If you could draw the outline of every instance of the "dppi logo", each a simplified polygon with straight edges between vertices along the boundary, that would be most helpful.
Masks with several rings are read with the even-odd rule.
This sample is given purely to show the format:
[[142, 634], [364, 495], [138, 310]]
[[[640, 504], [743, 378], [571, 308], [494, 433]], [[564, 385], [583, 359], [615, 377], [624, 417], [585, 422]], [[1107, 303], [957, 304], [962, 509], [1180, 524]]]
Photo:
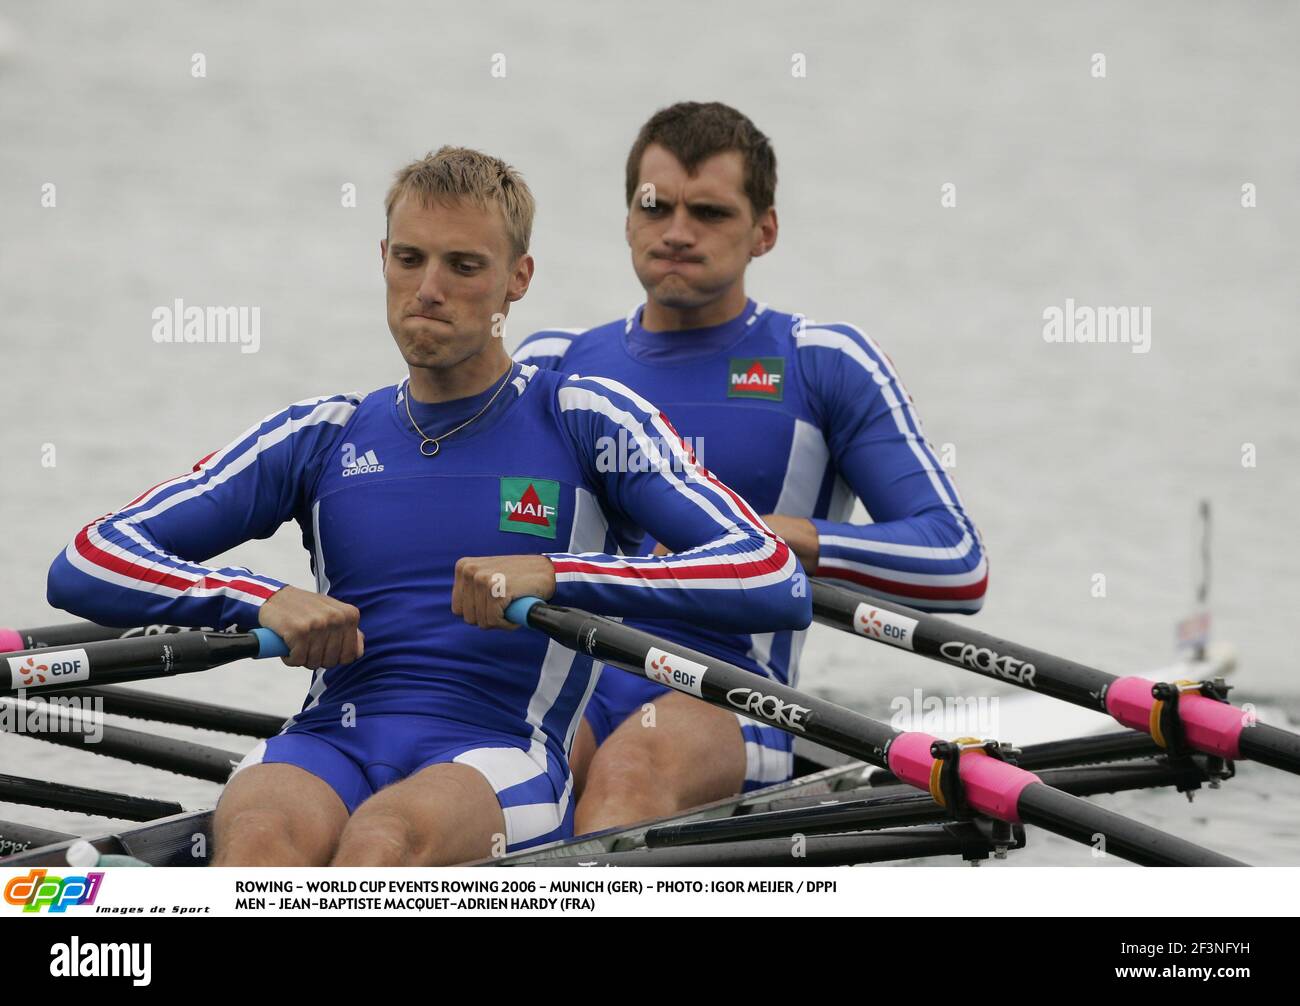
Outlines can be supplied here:
[[39, 912], [47, 907], [51, 913], [63, 913], [71, 906], [93, 905], [105, 875], [99, 871], [80, 876], [58, 877], [48, 875], [45, 869], [34, 869], [24, 876], [16, 876], [7, 882], [4, 892], [5, 901], [9, 904], [23, 906], [23, 912]]

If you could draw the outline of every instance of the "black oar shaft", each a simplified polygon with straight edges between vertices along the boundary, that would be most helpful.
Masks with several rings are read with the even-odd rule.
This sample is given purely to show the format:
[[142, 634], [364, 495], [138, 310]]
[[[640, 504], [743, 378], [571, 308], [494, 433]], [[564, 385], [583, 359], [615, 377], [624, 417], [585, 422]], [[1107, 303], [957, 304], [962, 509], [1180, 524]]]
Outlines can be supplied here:
[[1272, 767], [1292, 772], [1300, 771], [1300, 735], [1265, 724], [1255, 723], [1243, 728], [1239, 740], [1241, 751], [1244, 756]]
[[[25, 735], [33, 739], [68, 747], [80, 748], [90, 753], [223, 784], [244, 756], [240, 754], [185, 740], [161, 736], [88, 719], [83, 721], [64, 724], [52, 723], [38, 732], [26, 731]], [[35, 702], [32, 708], [35, 713], [40, 713]]]
[[[947, 811], [913, 788], [900, 783], [872, 791], [848, 791], [831, 800], [824, 796], [781, 809], [717, 819], [689, 821], [649, 828], [644, 835], [648, 847], [680, 846], [703, 843], [867, 830], [940, 821], [949, 816]], [[1199, 786], [1206, 776], [1194, 763], [1176, 766], [1146, 760], [1131, 764], [1045, 770], [1041, 778], [1052, 787], [1075, 797], [1166, 786]]]
[[0, 629], [0, 653], [8, 652], [9, 646], [3, 645], [6, 640], [14, 639], [17, 643], [12, 650], [50, 647], [77, 646], [90, 642], [194, 631], [186, 627], [167, 625], [154, 625], [125, 628], [107, 626], [87, 621], [77, 621], [54, 625], [8, 630]]
[[71, 687], [156, 678], [200, 671], [244, 658], [283, 654], [283, 643], [271, 633], [261, 629], [249, 633], [226, 634], [199, 631], [92, 642], [83, 645], [37, 648], [0, 655], [0, 696], [49, 692]]
[[105, 713], [261, 738], [274, 736], [284, 728], [287, 717], [262, 713], [114, 686], [61, 689], [59, 694], [64, 698], [92, 699], [99, 703]]
[[177, 803], [47, 781], [0, 774], [0, 799], [6, 802], [33, 805], [54, 809], [135, 821], [144, 821], [180, 813], [184, 809]]
[[[712, 657], [676, 645], [602, 617], [529, 599], [518, 599], [508, 607], [507, 618], [528, 625], [572, 649], [728, 709], [892, 771], [924, 790], [936, 761], [927, 751], [936, 739], [919, 733], [904, 733], [828, 701], [805, 694]], [[1128, 849], [1150, 860], [1182, 865], [1239, 864], [1138, 822], [1104, 811], [1076, 798], [1057, 793], [1058, 800], [1037, 796], [1026, 808], [1039, 826], [1077, 840], [1090, 841], [1093, 834], [1105, 830], [1112, 853], [1123, 856]], [[958, 772], [964, 783], [969, 777], [973, 809], [1012, 823], [1025, 820], [1017, 804], [1029, 790], [1056, 793], [1029, 774], [980, 753], [983, 763], [960, 758]], [[890, 749], [898, 745], [899, 756], [892, 759]]]
[[814, 618], [824, 623], [1002, 681], [1109, 715], [1124, 725], [1150, 733], [1176, 754], [1192, 750], [1227, 758], [1247, 757], [1300, 775], [1300, 735], [1273, 727], [1249, 725], [1250, 715], [1193, 687], [1189, 690], [1132, 676], [1120, 677], [901, 605], [867, 596], [823, 582], [813, 582]]
[[[896, 733], [892, 728], [833, 703], [811, 697], [779, 683], [609, 619], [568, 608], [537, 604], [529, 611], [528, 624], [565, 645], [607, 663], [698, 696], [715, 705], [730, 708], [878, 766], [886, 768], [885, 749]], [[668, 656], [654, 672], [648, 673], [646, 667], [655, 663], [654, 651]], [[696, 681], [696, 688], [681, 686]], [[667, 679], [677, 677], [676, 685]]]
[[517, 866], [563, 868], [609, 866], [670, 867], [785, 867], [840, 866], [954, 855], [973, 860], [984, 860], [996, 851], [994, 845], [975, 827], [967, 824], [923, 826], [900, 830], [843, 835], [807, 836], [796, 841], [784, 838], [750, 840], [730, 843], [597, 853], [591, 855], [533, 859], [521, 857], [518, 863], [509, 857], [474, 864], [484, 866], [510, 867]]
[[1095, 855], [1111, 855], [1146, 866], [1241, 866], [1246, 864], [1155, 829], [1134, 829], [1130, 819], [1040, 783], [1032, 783], [1019, 795], [1018, 808], [1022, 820], [1094, 848]]
[[830, 584], [813, 582], [813, 616], [818, 621], [979, 673], [985, 676], [1106, 713], [1104, 698], [1106, 686], [1116, 678], [1108, 673], [973, 629], [906, 606], [873, 598]]

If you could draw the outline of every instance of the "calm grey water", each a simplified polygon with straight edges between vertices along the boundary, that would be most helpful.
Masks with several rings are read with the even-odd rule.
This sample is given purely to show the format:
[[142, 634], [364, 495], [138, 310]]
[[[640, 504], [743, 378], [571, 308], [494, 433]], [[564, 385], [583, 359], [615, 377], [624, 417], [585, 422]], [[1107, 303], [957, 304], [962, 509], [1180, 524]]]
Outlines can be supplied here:
[[[446, 141], [482, 147], [520, 166], [538, 197], [535, 286], [510, 317], [512, 343], [539, 326], [593, 324], [621, 314], [640, 298], [622, 246], [622, 159], [639, 123], [656, 108], [683, 97], [734, 102], [774, 138], [780, 161], [781, 244], [751, 271], [751, 293], [779, 307], [864, 326], [887, 348], [908, 383], [932, 440], [955, 451], [957, 481], [987, 543], [993, 571], [982, 627], [1119, 672], [1161, 664], [1171, 656], [1174, 623], [1191, 608], [1194, 505], [1203, 496], [1215, 504], [1215, 634], [1239, 648], [1238, 694], [1286, 714], [1300, 709], [1290, 621], [1300, 601], [1297, 554], [1296, 264], [1300, 15], [1293, 4], [891, 4], [535, 5], [288, 3], [245, 8], [193, 3], [96, 4], [11, 0], [0, 13], [0, 450], [6, 462], [0, 505], [0, 624], [58, 621], [43, 601], [47, 563], [76, 528], [214, 449], [263, 415], [310, 394], [380, 387], [401, 373], [384, 321], [378, 254], [384, 188], [397, 165]], [[1115, 797], [1108, 804], [1257, 863], [1300, 863], [1296, 780], [1248, 766], [1229, 788], [1188, 805], [1174, 794]], [[914, 685], [970, 694], [981, 682], [819, 630], [809, 645], [804, 684], [877, 716]], [[217, 788], [0, 734], [0, 769], [210, 805]], [[154, 343], [150, 312], [174, 301], [261, 307], [261, 349]], [[283, 713], [297, 706], [306, 675], [272, 664], [242, 666], [158, 687], [163, 691]], [[1043, 340], [1043, 310], [1075, 304], [1150, 308], [1152, 346], [1049, 344]], [[236, 550], [237, 561], [310, 586], [296, 532]], [[1090, 859], [1040, 833], [1014, 863], [1084, 863]], [[0, 816], [77, 829], [90, 820], [0, 804]], [[205, 742], [242, 750], [247, 740], [202, 735]], [[357, 207], [340, 206], [341, 186], [356, 185]], [[940, 206], [943, 184], [956, 185], [956, 207]], [[1093, 53], [1106, 55], [1105, 79], [1092, 76]], [[190, 75], [195, 52], [206, 58], [206, 78]], [[56, 207], [40, 205], [44, 185], [55, 185]]]

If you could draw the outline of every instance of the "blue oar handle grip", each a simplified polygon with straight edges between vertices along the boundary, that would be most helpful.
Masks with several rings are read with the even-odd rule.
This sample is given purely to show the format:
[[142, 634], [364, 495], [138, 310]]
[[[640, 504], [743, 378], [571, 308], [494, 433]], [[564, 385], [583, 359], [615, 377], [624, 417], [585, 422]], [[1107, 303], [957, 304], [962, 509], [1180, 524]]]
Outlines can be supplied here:
[[273, 631], [267, 628], [259, 627], [251, 630], [251, 634], [257, 639], [259, 647], [256, 659], [288, 656], [289, 649], [284, 640]]
[[517, 625], [526, 626], [529, 612], [535, 605], [543, 603], [542, 599], [534, 596], [526, 596], [514, 600], [506, 608], [504, 613], [507, 620]]

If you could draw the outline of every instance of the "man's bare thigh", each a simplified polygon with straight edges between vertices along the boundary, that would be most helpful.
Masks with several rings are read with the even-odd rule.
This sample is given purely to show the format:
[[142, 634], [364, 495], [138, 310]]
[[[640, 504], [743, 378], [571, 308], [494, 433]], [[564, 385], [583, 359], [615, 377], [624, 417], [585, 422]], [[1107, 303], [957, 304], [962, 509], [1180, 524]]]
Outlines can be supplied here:
[[235, 774], [225, 787], [214, 815], [214, 842], [218, 865], [240, 865], [260, 851], [275, 850], [280, 858], [289, 857], [282, 865], [324, 865], [329, 862], [348, 819], [347, 809], [333, 789], [318, 777], [297, 766], [284, 763], [263, 763], [248, 767]]
[[732, 712], [708, 705], [693, 697], [669, 692], [654, 700], [649, 710], [639, 710], [627, 718], [598, 749], [588, 771], [588, 788], [604, 775], [631, 773], [640, 765], [650, 770], [662, 786], [671, 790], [679, 807], [690, 807], [740, 792], [744, 783], [746, 763], [744, 742], [736, 716]]
[[365, 859], [366, 844], [374, 842], [400, 847], [402, 859], [409, 865], [447, 865], [487, 857], [505, 845], [505, 820], [496, 793], [484, 775], [468, 764], [443, 763], [428, 766], [406, 779], [382, 789], [360, 806], [347, 826], [340, 851], [340, 860]]

